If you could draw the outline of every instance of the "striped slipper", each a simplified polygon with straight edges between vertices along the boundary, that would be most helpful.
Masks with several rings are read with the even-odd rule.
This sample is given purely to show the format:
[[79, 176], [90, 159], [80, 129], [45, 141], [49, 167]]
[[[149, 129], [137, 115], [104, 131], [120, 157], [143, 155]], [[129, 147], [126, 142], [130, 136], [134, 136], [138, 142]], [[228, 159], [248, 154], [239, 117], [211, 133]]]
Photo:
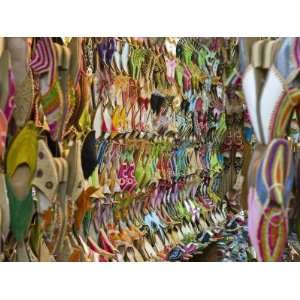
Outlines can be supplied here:
[[51, 38], [40, 38], [37, 42], [30, 65], [34, 74], [39, 77], [40, 95], [40, 103], [43, 109], [50, 131], [51, 135], [54, 140], [60, 140], [63, 134], [63, 93], [58, 79], [56, 54], [54, 44]]

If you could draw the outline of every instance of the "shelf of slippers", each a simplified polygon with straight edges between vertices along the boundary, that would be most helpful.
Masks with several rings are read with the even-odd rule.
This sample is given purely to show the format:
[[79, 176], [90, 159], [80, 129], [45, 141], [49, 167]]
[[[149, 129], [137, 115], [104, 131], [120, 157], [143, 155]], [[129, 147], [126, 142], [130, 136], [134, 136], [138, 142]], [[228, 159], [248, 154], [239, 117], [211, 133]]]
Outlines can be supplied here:
[[[159, 97], [158, 98], [156, 94], [155, 97], [152, 97], [151, 95], [151, 99], [153, 102], [153, 106], [155, 110], [155, 101], [162, 101], [163, 97], [160, 93]], [[198, 99], [194, 99], [190, 101], [186, 101], [187, 104], [191, 104], [189, 103]], [[161, 237], [164, 241], [163, 235], [160, 231], [159, 229], [158, 232], [160, 232]], [[139, 196], [141, 196], [135, 194], [133, 198], [135, 199]], [[166, 188], [166, 183], [164, 183], [162, 188]], [[112, 158], [108, 159], [111, 161], [115, 161], [115, 158], [111, 159]], [[166, 130], [156, 130], [159, 132], [163, 132]], [[129, 142], [130, 146], [131, 148], [132, 146], [132, 141]], [[151, 209], [156, 209], [159, 207], [151, 207]], [[179, 122], [186, 118], [182, 118], [181, 120], [179, 118]], [[155, 202], [157, 199], [156, 197], [154, 200], [150, 199]], [[164, 137], [159, 137], [162, 139], [167, 139]], [[172, 185], [168, 188], [171, 189], [172, 189]], [[160, 224], [156, 226], [159, 228]], [[162, 220], [165, 220], [163, 219], [165, 218], [161, 217]], [[216, 115], [218, 115], [218, 112], [216, 112]], [[215, 141], [211, 141], [211, 143], [213, 142], [217, 142]], [[122, 200], [118, 201], [120, 202], [124, 201]], [[205, 204], [208, 206], [209, 208], [209, 204]], [[143, 143], [141, 142], [140, 142], [139, 145]], [[162, 200], [164, 197], [165, 196], [162, 196]], [[201, 103], [202, 101], [200, 100], [199, 102]], [[216, 122], [216, 120], [212, 120], [215, 122]], [[210, 127], [212, 127], [216, 124], [212, 124], [214, 125]], [[186, 135], [189, 135], [189, 133], [187, 130], [188, 134]], [[148, 212], [146, 214], [148, 217]], [[145, 136], [147, 137], [147, 133]], [[201, 200], [204, 201], [205, 203], [205, 200]], [[125, 44], [127, 43], [125, 42], [124, 42]], [[191, 125], [190, 129], [192, 127]], [[137, 155], [138, 157], [140, 156], [138, 155]], [[132, 180], [133, 182], [135, 181], [133, 180]], [[205, 194], [205, 192], [202, 193]], [[171, 204], [170, 202], [169, 206]], [[125, 218], [124, 215], [123, 218]], [[104, 66], [106, 65], [105, 63]], [[176, 129], [176, 124], [175, 127]], [[165, 200], [166, 201], [169, 199]], [[124, 198], [126, 198], [125, 196]], [[202, 198], [204, 198], [203, 196]], [[149, 208], [148, 206], [147, 208]], [[156, 141], [157, 143], [157, 140]], [[204, 226], [205, 228], [205, 225]], [[199, 228], [198, 229], [199, 231]], [[151, 229], [150, 230], [151, 232]]]
[[[214, 39], [211, 44], [194, 39], [150, 38], [133, 39], [125, 38], [6, 38], [5, 49], [1, 54], [1, 68], [7, 78], [0, 83], [9, 93], [1, 99], [7, 99], [7, 103], [1, 107], [3, 130], [7, 138], [1, 149], [4, 172], [1, 176], [1, 204], [1, 251], [5, 261], [122, 261], [167, 260], [172, 250], [180, 245], [184, 260], [188, 259], [192, 253], [203, 250], [207, 236], [215, 236], [226, 219], [226, 204], [220, 196], [220, 177], [223, 167], [223, 161], [218, 149], [226, 131], [224, 100], [223, 71], [227, 63], [224, 48], [228, 40]], [[19, 69], [19, 60], [24, 60], [25, 69]]]

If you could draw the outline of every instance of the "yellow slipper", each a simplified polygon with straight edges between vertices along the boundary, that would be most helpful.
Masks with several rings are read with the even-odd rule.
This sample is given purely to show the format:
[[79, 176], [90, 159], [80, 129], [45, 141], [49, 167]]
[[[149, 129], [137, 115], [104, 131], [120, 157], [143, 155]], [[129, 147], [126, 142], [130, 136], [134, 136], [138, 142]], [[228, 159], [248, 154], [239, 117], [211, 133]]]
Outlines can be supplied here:
[[20, 242], [24, 239], [31, 221], [33, 210], [32, 187], [32, 180], [34, 176], [36, 168], [38, 130], [30, 121], [15, 137], [9, 147], [6, 159], [6, 169], [7, 173], [6, 180], [7, 192], [9, 200], [10, 212], [10, 230], [17, 241]]

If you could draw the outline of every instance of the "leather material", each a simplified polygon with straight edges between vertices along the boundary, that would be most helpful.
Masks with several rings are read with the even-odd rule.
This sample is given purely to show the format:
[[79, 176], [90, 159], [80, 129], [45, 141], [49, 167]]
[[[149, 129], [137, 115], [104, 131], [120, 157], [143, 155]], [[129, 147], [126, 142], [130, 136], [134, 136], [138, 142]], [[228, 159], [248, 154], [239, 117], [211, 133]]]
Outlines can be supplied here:
[[280, 75], [272, 65], [268, 74], [262, 93], [260, 101], [260, 116], [264, 138], [265, 143], [268, 144], [274, 136], [271, 136], [270, 128], [274, 128], [274, 122], [277, 114], [276, 113], [280, 108], [279, 103], [281, 99], [285, 92], [282, 78], [280, 78]]
[[242, 84], [249, 113], [251, 121], [256, 137], [259, 142], [262, 142], [262, 137], [260, 136], [259, 125], [259, 116], [257, 113], [258, 98], [257, 97], [258, 91], [257, 91], [255, 75], [255, 70], [253, 66], [249, 65], [245, 72]]

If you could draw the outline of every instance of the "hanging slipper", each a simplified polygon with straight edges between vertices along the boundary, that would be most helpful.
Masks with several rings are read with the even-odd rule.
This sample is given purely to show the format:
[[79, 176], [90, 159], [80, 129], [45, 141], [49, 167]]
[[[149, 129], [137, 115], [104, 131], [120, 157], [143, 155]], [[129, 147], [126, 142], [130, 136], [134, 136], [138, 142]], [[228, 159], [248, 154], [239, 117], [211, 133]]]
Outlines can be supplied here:
[[75, 101], [75, 97], [71, 82], [69, 73], [71, 64], [71, 51], [67, 46], [63, 46], [56, 43], [54, 43], [56, 53], [57, 63], [57, 71], [59, 75], [59, 81], [62, 92], [63, 97], [61, 98], [63, 99], [61, 108], [62, 112], [62, 118], [64, 121], [62, 127], [62, 135], [64, 136], [68, 134], [70, 129], [71, 125], [69, 121], [74, 110]]
[[72, 201], [76, 201], [83, 190], [84, 188], [84, 174], [83, 174], [81, 157], [82, 149], [82, 144], [80, 140], [76, 140], [70, 148], [69, 153], [67, 159], [69, 166], [69, 173], [67, 187], [67, 194], [71, 199]]
[[68, 46], [71, 53], [71, 58], [69, 70], [69, 75], [71, 87], [72, 96], [73, 100], [72, 107], [72, 114], [70, 115], [68, 127], [73, 126], [79, 130], [80, 126], [79, 122], [81, 119], [83, 113], [87, 107], [89, 96], [90, 86], [88, 78], [83, 71], [83, 65], [82, 40], [81, 38], [72, 38], [72, 39]]
[[9, 148], [6, 160], [6, 168], [7, 172], [6, 181], [10, 210], [10, 229], [17, 242], [21, 242], [25, 237], [30, 224], [33, 211], [32, 182], [36, 169], [38, 144], [37, 142], [38, 132], [34, 124], [30, 122], [15, 136]]
[[283, 253], [287, 239], [288, 229], [288, 221], [287, 210], [289, 206], [289, 202], [293, 183], [294, 173], [292, 166], [293, 162], [291, 149], [287, 141], [283, 139], [274, 139], [268, 146], [265, 152], [263, 160], [258, 165], [255, 187], [254, 191], [250, 190], [248, 202], [249, 208], [249, 232], [251, 240], [260, 260], [265, 261], [279, 261]]
[[82, 192], [76, 202], [77, 206], [77, 207], [74, 218], [75, 218], [74, 224], [74, 228], [77, 230], [79, 230], [81, 226], [85, 215], [88, 210], [92, 208], [92, 204], [91, 197], [96, 190], [97, 189], [93, 187], [89, 187], [84, 191]]
[[63, 115], [63, 95], [59, 80], [58, 81], [57, 62], [55, 48], [51, 38], [41, 38], [37, 41], [30, 65], [34, 74], [39, 77], [40, 100], [39, 100], [46, 118], [52, 138], [55, 140], [61, 139], [62, 135], [64, 121], [62, 117]]
[[54, 159], [58, 176], [58, 182], [59, 182], [56, 201], [56, 213], [57, 221], [52, 223], [54, 227], [52, 230], [53, 233], [50, 251], [57, 256], [61, 251], [63, 243], [67, 228], [68, 214], [68, 209], [66, 196], [67, 194], [67, 186], [69, 174], [69, 167], [68, 163], [65, 159], [60, 157]]
[[19, 128], [23, 127], [25, 123], [29, 120], [31, 113], [33, 105], [34, 97], [34, 84], [32, 72], [29, 66], [31, 42], [31, 38], [23, 37], [13, 37], [9, 38], [6, 38], [7, 49], [8, 49], [11, 55], [11, 59], [12, 69], [14, 73], [16, 85], [15, 108], [13, 114], [14, 119], [17, 126]]
[[82, 67], [82, 55], [81, 42], [81, 38], [77, 37], [74, 37], [68, 45], [69, 48], [71, 52], [70, 72], [70, 79], [72, 83], [72, 84], [75, 88], [79, 83], [80, 78], [80, 74]]
[[35, 176], [32, 182], [33, 186], [35, 186], [36, 190], [36, 196], [38, 200], [38, 207], [40, 214], [46, 211], [52, 206], [56, 196], [58, 185], [58, 178], [54, 160], [52, 155], [44, 140], [40, 139], [38, 142], [38, 147], [37, 166]]
[[[293, 162], [292, 153], [287, 141], [282, 139], [272, 140], [263, 163], [258, 171], [257, 182], [257, 192], [260, 203], [263, 203], [263, 213], [259, 223], [257, 237], [259, 241], [259, 254], [263, 261], [279, 261], [281, 258], [287, 241], [288, 229], [288, 217], [287, 210], [289, 206], [289, 201], [291, 197], [291, 192], [293, 183], [294, 171], [292, 167]], [[261, 188], [264, 183], [265, 187]], [[267, 191], [267, 195], [263, 192]], [[264, 199], [268, 201], [264, 203]]]
[[86, 135], [82, 146], [81, 155], [81, 161], [84, 178], [84, 179], [88, 179], [92, 174], [98, 163], [97, 158], [95, 132], [96, 131], [92, 130]]

